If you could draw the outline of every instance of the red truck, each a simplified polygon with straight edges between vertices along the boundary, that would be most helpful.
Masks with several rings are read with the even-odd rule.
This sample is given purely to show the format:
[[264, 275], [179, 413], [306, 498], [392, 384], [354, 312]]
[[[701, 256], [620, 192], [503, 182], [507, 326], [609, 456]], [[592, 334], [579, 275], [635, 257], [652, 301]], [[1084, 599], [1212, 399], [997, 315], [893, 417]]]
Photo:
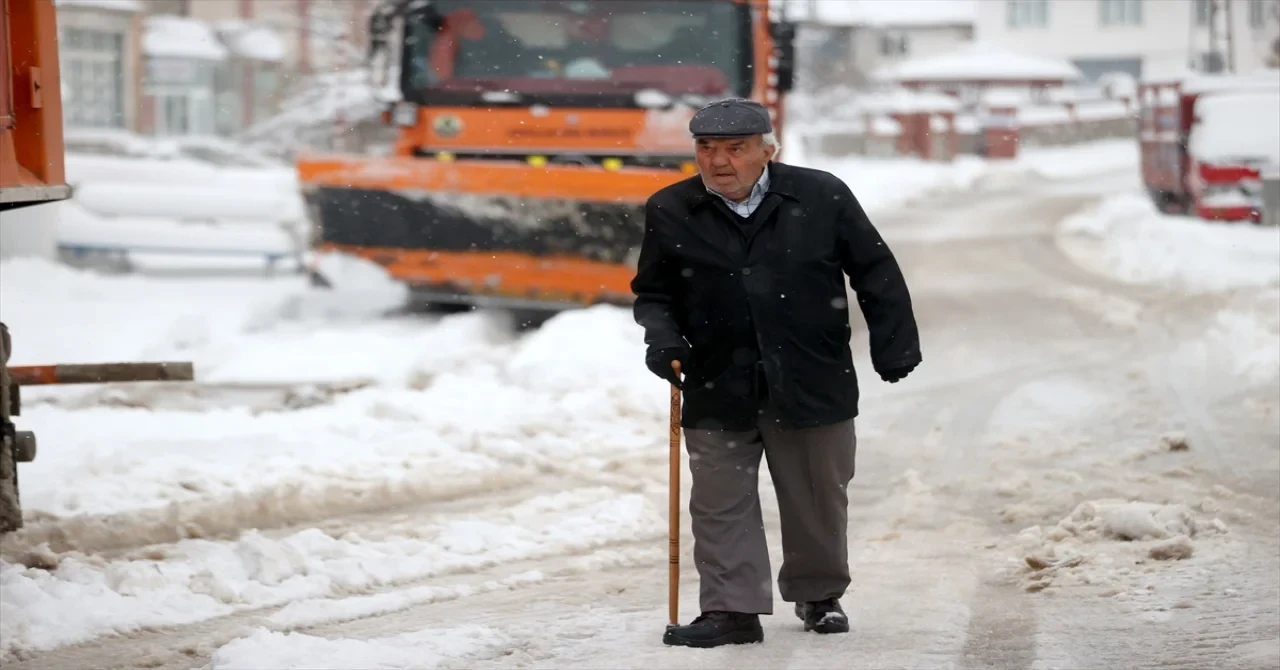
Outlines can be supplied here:
[[1139, 85], [1139, 137], [1143, 181], [1154, 203], [1163, 213], [1192, 214], [1207, 220], [1260, 222], [1262, 218], [1261, 174], [1280, 162], [1280, 80], [1274, 69], [1246, 75], [1220, 75], [1194, 74], [1163, 80], [1149, 80]]

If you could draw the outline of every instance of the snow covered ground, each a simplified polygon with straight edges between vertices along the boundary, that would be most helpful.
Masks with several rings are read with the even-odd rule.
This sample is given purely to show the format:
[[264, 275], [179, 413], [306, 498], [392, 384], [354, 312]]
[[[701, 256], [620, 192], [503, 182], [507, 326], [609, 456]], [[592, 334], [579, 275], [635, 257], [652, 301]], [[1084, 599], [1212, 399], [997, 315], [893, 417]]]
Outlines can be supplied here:
[[1146, 285], [1160, 285], [1188, 292], [1211, 292], [1251, 286], [1274, 286], [1280, 283], [1280, 228], [1259, 226], [1246, 223], [1211, 223], [1192, 217], [1167, 215], [1159, 212], [1145, 194], [1135, 192], [1114, 195], [1064, 220], [1060, 229], [1059, 243], [1075, 262], [1088, 269], [1123, 282]]
[[[0, 541], [0, 656], [8, 667], [78, 666], [251, 668], [434, 667], [811, 667], [834, 656], [864, 658], [868, 667], [1158, 667], [1171, 659], [1260, 668], [1280, 657], [1274, 569], [1273, 481], [1280, 472], [1277, 384], [1280, 293], [1258, 229], [1244, 253], [1225, 227], [1195, 227], [1200, 269], [1184, 276], [1168, 269], [1163, 255], [1119, 251], [1131, 268], [1096, 280], [1051, 251], [1087, 220], [1097, 249], [1122, 249], [1137, 233], [1170, 250], [1194, 244], [1124, 212], [1124, 180], [1089, 197], [1041, 186], [1132, 172], [1137, 151], [1127, 142], [1084, 151], [1047, 150], [1002, 168], [830, 162], [878, 214], [916, 287], [927, 363], [906, 382], [889, 387], [866, 375], [850, 547], [856, 585], [846, 601], [858, 633], [835, 640], [801, 638], [781, 602], [762, 649], [716, 650], [694, 658], [658, 644], [665, 610], [666, 386], [643, 369], [641, 335], [626, 309], [598, 308], [562, 314], [532, 333], [517, 334], [499, 313], [439, 316], [381, 314], [397, 294], [368, 267], [347, 268], [355, 281], [335, 293], [315, 291], [298, 278], [176, 279], [96, 275], [32, 259], [0, 263], [0, 316], [14, 332], [14, 365], [54, 361], [193, 360], [200, 383], [25, 390], [21, 424], [41, 438], [40, 458], [20, 468], [29, 527]], [[689, 536], [684, 536], [683, 619], [697, 608]], [[947, 239], [910, 231], [940, 224], [971, 233]], [[776, 510], [766, 494], [766, 521], [776, 545]], [[869, 369], [862, 334], [853, 342], [861, 370]], [[1208, 283], [1209, 269], [1226, 265], [1235, 273]], [[1023, 237], [991, 231], [993, 217]]]
[[1138, 155], [1132, 139], [1106, 140], [1071, 146], [1024, 148], [1016, 159], [1009, 161], [990, 161], [972, 156], [960, 156], [950, 164], [902, 158], [880, 159], [857, 157], [837, 158], [805, 155], [798, 137], [784, 138], [784, 161], [828, 171], [845, 178], [868, 213], [879, 214], [932, 196], [963, 192], [977, 187], [996, 188], [1005, 185], [1023, 185], [1040, 181], [1066, 180], [1138, 168]]

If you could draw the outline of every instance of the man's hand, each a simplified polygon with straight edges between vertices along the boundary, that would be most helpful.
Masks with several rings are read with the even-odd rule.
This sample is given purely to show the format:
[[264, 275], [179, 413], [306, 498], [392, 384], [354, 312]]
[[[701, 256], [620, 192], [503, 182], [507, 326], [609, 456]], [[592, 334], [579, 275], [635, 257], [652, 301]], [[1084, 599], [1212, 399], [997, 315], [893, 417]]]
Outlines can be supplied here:
[[880, 373], [882, 380], [889, 383], [896, 383], [912, 372], [916, 366], [912, 365], [910, 366], [902, 367], [885, 370]]
[[682, 371], [687, 367], [686, 363], [690, 352], [688, 348], [683, 346], [657, 349], [651, 349], [646, 356], [646, 365], [653, 374], [671, 383], [682, 390], [683, 386], [681, 379], [675, 372], [672, 366], [672, 361], [680, 361]]

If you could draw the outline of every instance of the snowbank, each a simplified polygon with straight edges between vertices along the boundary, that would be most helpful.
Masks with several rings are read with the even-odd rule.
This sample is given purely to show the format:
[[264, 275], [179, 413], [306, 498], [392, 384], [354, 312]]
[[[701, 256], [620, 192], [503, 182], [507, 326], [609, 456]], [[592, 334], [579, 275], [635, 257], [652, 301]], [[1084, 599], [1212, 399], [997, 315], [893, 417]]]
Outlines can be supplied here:
[[[226, 268], [245, 266], [262, 268], [262, 258], [299, 255], [307, 222], [295, 172], [286, 166], [270, 167], [224, 166], [183, 157], [157, 158], [163, 147], [141, 141], [131, 156], [71, 153], [66, 157], [68, 180], [74, 187], [73, 199], [61, 205], [58, 241], [65, 248], [126, 250], [135, 266], [165, 265], [190, 268], [198, 265]], [[206, 149], [215, 160], [231, 148], [210, 141], [207, 146], [191, 141], [174, 151], [197, 152]], [[108, 146], [120, 146], [127, 138], [103, 137]]]
[[1228, 527], [1219, 518], [1197, 517], [1195, 511], [1186, 505], [1155, 503], [1137, 500], [1104, 499], [1082, 502], [1067, 516], [1051, 527], [1032, 526], [1019, 533], [1025, 567], [1022, 575], [1025, 590], [1035, 592], [1064, 584], [1094, 584], [1102, 582], [1125, 584], [1132, 571], [1124, 565], [1141, 565], [1149, 561], [1155, 562], [1185, 560], [1196, 554], [1196, 539], [1216, 540], [1228, 533]]
[[1064, 252], [1082, 267], [1119, 281], [1135, 284], [1156, 284], [1191, 292], [1214, 292], [1243, 287], [1273, 285], [1280, 280], [1280, 229], [1244, 224], [1217, 224], [1194, 218], [1164, 215], [1142, 194], [1126, 194], [1111, 197], [1062, 221], [1057, 241]]
[[[350, 505], [353, 492], [364, 491], [371, 506], [430, 494], [440, 488], [442, 472], [451, 472], [447, 487], [481, 487], [523, 471], [520, 466], [554, 456], [575, 468], [588, 468], [648, 447], [661, 432], [666, 387], [643, 368], [643, 340], [627, 309], [602, 307], [560, 314], [531, 335], [517, 339], [501, 314], [475, 313], [440, 319], [414, 318], [367, 319], [378, 286], [367, 278], [351, 291], [360, 302], [341, 313], [329, 292], [310, 290], [301, 279], [166, 281], [137, 277], [104, 277], [32, 261], [0, 264], [0, 315], [15, 335], [14, 364], [127, 360], [192, 360], [201, 383], [369, 384], [373, 387], [325, 400], [322, 405], [287, 413], [282, 405], [262, 412], [246, 401], [205, 412], [150, 407], [172, 387], [36, 389], [25, 395], [24, 424], [58, 447], [24, 468], [24, 497], [31, 511], [62, 517], [168, 509], [216, 526], [229, 523], [226, 507], [252, 509], [252, 498], [284, 515]], [[103, 430], [122, 437], [107, 445], [97, 438]], [[322, 310], [308, 307], [311, 297], [321, 298]]]
[[988, 161], [977, 157], [961, 156], [949, 164], [908, 158], [875, 159], [858, 157], [836, 158], [805, 154], [801, 134], [797, 132], [788, 136], [784, 145], [784, 162], [830, 171], [845, 180], [868, 212], [882, 211], [904, 205], [917, 198], [930, 195], [966, 191], [977, 187], [996, 188], [1024, 184], [1029, 180], [1072, 180], [1137, 169], [1139, 161], [1138, 149], [1131, 140], [1108, 140], [1066, 147], [1029, 148], [1020, 152], [1016, 159], [1008, 161]]
[[[277, 539], [252, 531], [231, 542], [188, 540], [127, 559], [107, 559], [71, 554], [58, 555], [38, 547], [20, 562], [0, 561], [0, 658], [24, 650], [40, 650], [149, 626], [191, 623], [246, 610], [300, 601], [323, 610], [325, 604], [315, 600], [489, 568], [493, 566], [583, 552], [611, 544], [661, 536], [666, 528], [661, 515], [644, 497], [601, 487], [563, 491], [443, 524], [427, 523], [403, 529], [403, 535], [374, 539], [349, 532], [334, 536], [314, 528]], [[253, 637], [226, 648], [215, 667], [316, 667], [310, 664], [285, 666], [260, 658], [246, 666], [237, 649], [256, 651]], [[523, 574], [504, 586], [537, 581], [540, 576]], [[295, 664], [313, 659], [291, 659]], [[325, 667], [352, 667], [348, 663]], [[366, 658], [355, 665], [369, 665]]]

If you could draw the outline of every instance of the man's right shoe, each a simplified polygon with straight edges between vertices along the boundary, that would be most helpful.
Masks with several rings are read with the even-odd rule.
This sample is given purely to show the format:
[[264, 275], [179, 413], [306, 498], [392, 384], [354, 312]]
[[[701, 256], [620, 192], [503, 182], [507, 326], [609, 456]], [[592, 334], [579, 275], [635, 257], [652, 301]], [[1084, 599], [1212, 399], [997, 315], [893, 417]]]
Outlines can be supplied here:
[[821, 634], [846, 633], [850, 630], [849, 620], [836, 597], [820, 601], [796, 603], [795, 610], [797, 617], [804, 621], [804, 630], [816, 632]]
[[701, 614], [688, 625], [668, 626], [662, 639], [665, 645], [704, 648], [716, 647], [728, 644], [742, 644], [759, 643], [763, 641], [763, 632], [758, 615], [732, 612], [711, 611]]

